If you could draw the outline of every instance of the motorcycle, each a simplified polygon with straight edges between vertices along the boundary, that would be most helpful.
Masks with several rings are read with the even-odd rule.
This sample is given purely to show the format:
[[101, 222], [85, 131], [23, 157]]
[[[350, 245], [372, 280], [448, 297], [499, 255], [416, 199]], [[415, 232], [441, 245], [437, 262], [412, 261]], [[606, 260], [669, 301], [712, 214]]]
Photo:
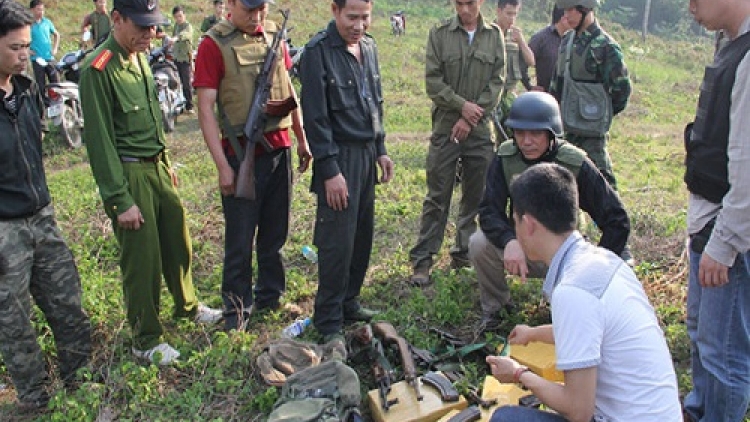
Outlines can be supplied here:
[[182, 87], [177, 68], [171, 59], [171, 54], [168, 47], [163, 46], [152, 49], [149, 53], [149, 61], [155, 81], [157, 93], [159, 99], [162, 118], [165, 132], [169, 133], [174, 130], [176, 117], [184, 112], [186, 107], [186, 100], [182, 91]]
[[57, 73], [62, 76], [62, 82], [48, 83], [44, 94], [49, 101], [46, 111], [47, 117], [57, 129], [58, 136], [64, 145], [74, 149], [79, 148], [82, 144], [83, 117], [78, 88], [80, 73], [79, 68], [81, 63], [91, 50], [80, 50], [66, 53], [59, 61], [49, 62], [39, 57], [35, 59], [40, 66], [52, 66]]

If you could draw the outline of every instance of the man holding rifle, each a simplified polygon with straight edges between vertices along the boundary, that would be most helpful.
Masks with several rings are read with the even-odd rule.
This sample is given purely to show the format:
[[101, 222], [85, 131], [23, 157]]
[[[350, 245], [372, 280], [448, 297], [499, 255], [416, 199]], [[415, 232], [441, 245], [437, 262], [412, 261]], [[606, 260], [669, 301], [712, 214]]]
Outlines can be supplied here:
[[369, 321], [376, 312], [361, 307], [358, 299], [369, 263], [373, 237], [375, 189], [379, 166], [382, 173], [379, 182], [386, 183], [393, 178], [393, 163], [386, 153], [383, 123], [383, 99], [376, 43], [366, 32], [371, 22], [373, 0], [332, 0], [331, 7], [334, 19], [308, 43], [301, 63], [303, 111], [311, 147], [315, 159], [311, 189], [318, 197], [314, 241], [319, 253], [319, 284], [315, 302], [314, 325], [325, 341], [342, 340], [341, 329], [345, 321]]
[[[195, 67], [194, 86], [197, 90], [200, 126], [206, 143], [217, 168], [225, 223], [225, 251], [222, 287], [226, 330], [243, 329], [252, 311], [277, 308], [285, 285], [285, 276], [280, 251], [287, 238], [291, 193], [291, 142], [289, 127], [293, 129], [296, 138], [300, 172], [304, 172], [309, 165], [311, 157], [303, 129], [299, 109], [290, 110], [278, 105], [296, 103], [296, 94], [287, 73], [291, 60], [282, 42], [276, 52], [278, 59], [271, 68], [269, 76], [272, 83], [264, 117], [263, 140], [251, 148], [246, 148], [247, 140], [243, 131], [250, 113], [258, 81], [262, 76], [262, 67], [280, 27], [267, 19], [269, 0], [228, 0], [229, 18], [222, 20], [209, 30], [199, 48]], [[246, 154], [254, 154], [249, 157], [254, 166], [250, 171], [254, 199], [238, 197], [235, 192], [240, 165]], [[258, 279], [254, 289], [252, 285], [252, 255], [254, 241], [257, 247]], [[219, 114], [213, 113], [216, 106]]]

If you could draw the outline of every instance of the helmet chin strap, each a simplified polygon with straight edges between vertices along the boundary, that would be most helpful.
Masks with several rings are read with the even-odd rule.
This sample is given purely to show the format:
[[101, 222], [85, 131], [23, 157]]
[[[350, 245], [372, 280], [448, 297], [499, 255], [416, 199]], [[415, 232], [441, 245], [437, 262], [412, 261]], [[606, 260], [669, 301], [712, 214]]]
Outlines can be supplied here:
[[580, 32], [581, 29], [588, 14], [590, 13], [591, 9], [586, 8], [582, 6], [578, 5], [577, 7], [576, 5], [576, 10], [582, 15], [581, 19], [578, 24], [575, 28], [576, 33]]

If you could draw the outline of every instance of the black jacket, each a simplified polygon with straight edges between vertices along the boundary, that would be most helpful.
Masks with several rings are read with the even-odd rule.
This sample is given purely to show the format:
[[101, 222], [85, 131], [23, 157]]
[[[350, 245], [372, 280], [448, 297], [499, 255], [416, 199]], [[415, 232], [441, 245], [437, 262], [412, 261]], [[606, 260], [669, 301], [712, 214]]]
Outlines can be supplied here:
[[16, 113], [9, 112], [5, 99], [0, 106], [0, 157], [0, 219], [26, 218], [33, 215], [50, 203], [50, 195], [47, 187], [42, 158], [42, 115], [44, 108], [36, 84], [23, 75], [13, 75], [12, 80], [14, 92], [18, 93]]
[[[629, 218], [619, 197], [590, 160], [586, 157], [581, 166], [576, 179], [579, 193], [579, 207], [590, 215], [602, 232], [599, 245], [619, 255], [626, 245], [630, 230]], [[505, 179], [502, 158], [496, 155], [488, 171], [484, 195], [479, 207], [479, 223], [481, 229], [492, 244], [498, 248], [504, 249], [507, 243], [516, 238], [512, 217], [512, 207], [509, 188]], [[536, 162], [527, 162], [529, 166], [542, 162], [558, 162], [556, 155], [559, 146], [556, 145]]]
[[340, 173], [337, 161], [338, 143], [375, 143], [376, 156], [386, 155], [383, 121], [383, 99], [376, 44], [372, 38], [365, 36], [359, 43], [362, 59], [362, 67], [347, 49], [346, 43], [336, 29], [335, 22], [331, 21], [326, 30], [319, 33], [308, 42], [301, 60], [300, 71], [302, 86], [301, 96], [305, 130], [314, 160], [313, 164], [314, 176], [320, 183]]

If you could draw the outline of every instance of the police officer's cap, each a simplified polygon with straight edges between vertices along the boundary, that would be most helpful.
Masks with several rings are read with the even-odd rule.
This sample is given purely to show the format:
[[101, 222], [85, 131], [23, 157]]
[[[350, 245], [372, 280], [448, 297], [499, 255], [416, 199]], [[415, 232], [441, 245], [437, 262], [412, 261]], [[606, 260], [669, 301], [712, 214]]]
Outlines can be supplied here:
[[589, 9], [595, 9], [599, 4], [599, 0], [556, 0], [555, 2], [558, 7], [563, 9], [567, 9], [572, 8], [579, 6]]
[[113, 8], [118, 11], [122, 15], [133, 21], [137, 26], [148, 27], [168, 24], [169, 20], [160, 12], [158, 0], [114, 0]]
[[260, 7], [264, 4], [268, 3], [269, 4], [274, 4], [274, 0], [241, 0], [242, 4], [248, 8], [253, 9]]
[[535, 91], [524, 93], [517, 97], [511, 107], [506, 125], [512, 129], [517, 130], [549, 130], [555, 137], [559, 138], [563, 136], [563, 128], [560, 110], [556, 99], [551, 95], [545, 92], [540, 92]]

